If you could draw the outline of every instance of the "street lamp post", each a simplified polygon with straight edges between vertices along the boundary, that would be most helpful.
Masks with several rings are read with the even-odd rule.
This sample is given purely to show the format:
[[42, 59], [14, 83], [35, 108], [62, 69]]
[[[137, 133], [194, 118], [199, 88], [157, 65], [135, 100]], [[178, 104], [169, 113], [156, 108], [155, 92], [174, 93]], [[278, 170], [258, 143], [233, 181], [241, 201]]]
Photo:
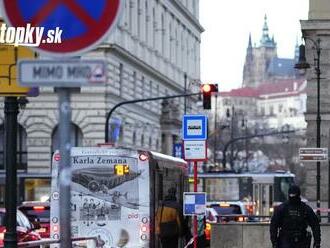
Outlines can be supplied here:
[[[317, 148], [320, 148], [321, 143], [320, 132], [321, 123], [320, 106], [320, 82], [321, 76], [320, 78], [321, 73], [320, 68], [320, 61], [321, 49], [320, 45], [321, 41], [319, 37], [316, 41], [308, 37], [303, 37], [306, 41], [308, 40], [312, 42], [316, 51], [316, 58], [314, 58], [314, 63], [315, 61], [314, 67], [316, 76], [317, 84], [317, 102], [316, 131], [316, 144]], [[295, 66], [296, 69], [306, 69], [310, 68], [310, 67], [309, 63], [307, 63], [305, 55], [305, 47], [304, 45], [300, 45], [299, 50], [299, 58], [298, 62]], [[317, 161], [317, 173], [316, 177], [317, 185], [316, 199], [317, 209], [317, 214], [320, 220], [320, 178], [321, 180], [320, 171], [320, 161]], [[330, 208], [330, 199], [328, 199], [328, 208]]]
[[[248, 161], [249, 157], [248, 153], [249, 155], [248, 146], [248, 139], [246, 139], [245, 142], [245, 156], [246, 154], [245, 161], [245, 170], [248, 170]], [[242, 128], [244, 128], [245, 136], [248, 136], [248, 129], [247, 122], [247, 118], [243, 118], [245, 117], [243, 115], [242, 124]]]
[[[235, 113], [235, 109], [233, 105], [231, 108], [231, 113], [229, 108], [228, 110], [227, 108], [226, 113], [226, 117], [229, 118], [230, 118], [230, 140], [233, 140], [234, 138], [234, 131]], [[234, 147], [232, 144], [230, 147], [230, 164], [231, 170], [233, 167], [233, 163], [234, 151]], [[223, 167], [226, 168], [226, 164], [223, 164]]]
[[217, 125], [217, 119], [218, 103], [218, 96], [216, 93], [215, 98], [215, 105], [214, 122], [214, 155], [213, 153], [214, 159], [213, 157], [214, 161], [214, 166], [216, 165], [217, 149], [217, 133], [218, 135], [217, 130], [218, 126]]

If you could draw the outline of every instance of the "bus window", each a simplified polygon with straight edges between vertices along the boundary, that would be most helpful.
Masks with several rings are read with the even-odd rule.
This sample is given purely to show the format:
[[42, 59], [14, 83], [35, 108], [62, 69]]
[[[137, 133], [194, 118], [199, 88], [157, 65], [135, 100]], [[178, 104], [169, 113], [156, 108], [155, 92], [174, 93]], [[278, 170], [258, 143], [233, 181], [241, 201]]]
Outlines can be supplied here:
[[163, 174], [158, 174], [158, 175], [157, 179], [158, 178], [157, 182], [156, 186], [157, 184], [157, 190], [156, 190], [158, 198], [158, 201], [162, 201], [163, 199]]

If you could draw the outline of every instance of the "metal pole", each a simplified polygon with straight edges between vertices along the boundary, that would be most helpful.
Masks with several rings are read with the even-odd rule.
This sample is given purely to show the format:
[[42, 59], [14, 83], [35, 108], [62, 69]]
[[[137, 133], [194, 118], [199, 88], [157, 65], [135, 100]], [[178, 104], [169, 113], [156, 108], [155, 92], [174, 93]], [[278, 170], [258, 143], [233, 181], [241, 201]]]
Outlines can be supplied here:
[[4, 237], [4, 241], [5, 247], [12, 248], [16, 248], [17, 246], [16, 214], [17, 214], [16, 208], [17, 196], [17, 166], [16, 162], [17, 142], [17, 116], [19, 112], [18, 106], [17, 97], [5, 97], [5, 104], [4, 108], [5, 118], [4, 128], [5, 132], [5, 143], [4, 148], [6, 176], [5, 196], [6, 220], [6, 231]]
[[[249, 153], [249, 149], [248, 145], [250, 144], [248, 144], [249, 142], [247, 138], [245, 143], [246, 157], [246, 168], [248, 171], [248, 165]], [[248, 136], [248, 132], [247, 119], [245, 121], [245, 136]]]
[[189, 94], [184, 94], [168, 96], [158, 97], [142, 99], [133, 100], [125, 101], [119, 103], [114, 106], [109, 112], [106, 117], [105, 128], [105, 142], [108, 142], [109, 140], [109, 125], [111, 117], [114, 111], [119, 107], [123, 105], [136, 103], [141, 102], [152, 101], [168, 99], [183, 97], [187, 97], [192, 96], [199, 95], [202, 93], [191, 93]]
[[[234, 121], [235, 109], [233, 105], [232, 107], [231, 123], [231, 140], [233, 140], [234, 136]], [[230, 166], [231, 168], [230, 169], [234, 168], [233, 167], [233, 158], [234, 148], [232, 144], [231, 143], [230, 150]]]
[[[184, 77], [184, 94], [187, 94], [187, 75], [185, 72]], [[184, 98], [184, 114], [186, 114], [187, 110], [187, 100], [188, 99]]]
[[60, 196], [59, 200], [60, 208], [60, 231], [61, 235], [60, 240], [61, 247], [70, 248], [72, 247], [71, 238], [71, 193], [70, 189], [71, 177], [71, 169], [70, 152], [71, 148], [70, 139], [71, 109], [70, 102], [70, 89], [66, 88], [58, 88], [57, 90], [59, 97], [58, 108], [59, 106], [59, 128], [60, 136], [60, 153], [61, 157], [60, 164], [59, 180], [60, 188]]
[[[316, 62], [317, 62], [316, 66], [317, 82], [317, 117], [316, 121], [317, 127], [317, 135], [316, 139], [317, 143], [317, 148], [320, 148], [321, 141], [320, 136], [320, 127], [321, 123], [320, 108], [320, 77], [321, 73], [320, 70], [320, 39], [318, 39], [317, 42], [317, 48], [316, 46], [317, 52], [317, 57]], [[317, 183], [317, 197], [316, 195], [317, 201], [317, 215], [320, 221], [320, 182], [321, 178], [320, 173], [320, 161], [317, 161], [317, 173], [316, 177]]]
[[328, 162], [328, 223], [330, 223], [330, 211], [329, 213], [330, 205], [330, 159]]
[[214, 156], [213, 154], [214, 158], [214, 166], [216, 163], [216, 158], [217, 142], [217, 93], [215, 96], [215, 107], [214, 122]]
[[[194, 219], [194, 248], [197, 248], [197, 234], [198, 236], [197, 231], [197, 217], [195, 214]], [[197, 179], [198, 181], [197, 174], [197, 161], [194, 161], [194, 192], [197, 192]]]

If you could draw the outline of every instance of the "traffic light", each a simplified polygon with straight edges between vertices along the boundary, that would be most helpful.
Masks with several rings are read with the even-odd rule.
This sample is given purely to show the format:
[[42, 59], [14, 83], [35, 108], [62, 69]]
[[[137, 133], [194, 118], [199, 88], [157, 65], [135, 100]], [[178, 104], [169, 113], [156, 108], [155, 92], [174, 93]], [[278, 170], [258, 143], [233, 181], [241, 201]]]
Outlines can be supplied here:
[[203, 84], [202, 83], [201, 88], [203, 95], [203, 108], [206, 109], [211, 109], [211, 96], [212, 92], [218, 92], [218, 85], [216, 84]]

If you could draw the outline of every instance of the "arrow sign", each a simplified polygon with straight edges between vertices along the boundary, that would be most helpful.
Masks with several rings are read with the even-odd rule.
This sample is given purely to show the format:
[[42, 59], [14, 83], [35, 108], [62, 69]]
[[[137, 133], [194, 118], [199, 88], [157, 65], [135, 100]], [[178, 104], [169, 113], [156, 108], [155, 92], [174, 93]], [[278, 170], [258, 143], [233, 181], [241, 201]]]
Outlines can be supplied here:
[[300, 161], [307, 162], [326, 161], [328, 160], [328, 149], [326, 148], [300, 148], [299, 151], [299, 157]]

